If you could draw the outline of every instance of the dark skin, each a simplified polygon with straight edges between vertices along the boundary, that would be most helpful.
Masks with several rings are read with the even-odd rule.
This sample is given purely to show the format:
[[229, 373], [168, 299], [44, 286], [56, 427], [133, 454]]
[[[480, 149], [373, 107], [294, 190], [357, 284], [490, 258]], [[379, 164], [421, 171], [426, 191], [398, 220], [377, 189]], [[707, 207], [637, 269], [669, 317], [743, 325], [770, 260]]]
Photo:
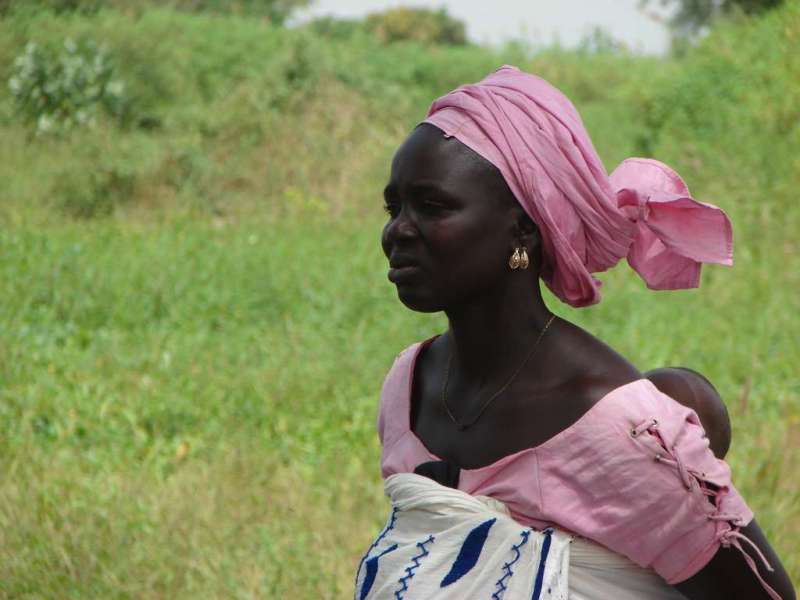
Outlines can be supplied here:
[[[445, 412], [441, 398], [448, 357], [453, 354], [446, 399], [457, 419], [468, 422], [480, 411], [486, 400], [506, 383], [525, 357], [552, 314], [542, 300], [539, 284], [541, 246], [537, 228], [519, 206], [496, 168], [454, 138], [446, 138], [431, 124], [417, 127], [396, 153], [385, 195], [389, 218], [382, 235], [382, 247], [390, 263], [389, 279], [396, 285], [399, 298], [410, 309], [423, 312], [444, 311], [450, 324], [447, 331], [427, 345], [417, 358], [412, 395], [412, 429], [431, 452], [467, 470], [488, 465], [509, 454], [538, 445], [567, 428], [610, 391], [643, 377], [631, 363], [587, 331], [556, 317], [530, 359], [513, 382], [473, 426], [461, 432]], [[691, 600], [769, 598], [737, 550], [721, 548], [705, 568], [688, 580], [674, 586]], [[757, 544], [775, 569], [770, 573], [758, 562], [763, 578], [786, 600], [796, 599], [790, 581], [755, 520], [741, 531]], [[532, 262], [528, 269], [511, 271], [506, 264], [510, 255], [517, 246], [525, 246]]]
[[710, 448], [717, 458], [723, 459], [729, 450], [731, 442], [731, 425], [726, 406], [712, 384], [702, 375], [689, 369], [681, 367], [665, 367], [652, 370], [644, 374], [660, 391], [695, 411], [706, 433], [710, 443]]

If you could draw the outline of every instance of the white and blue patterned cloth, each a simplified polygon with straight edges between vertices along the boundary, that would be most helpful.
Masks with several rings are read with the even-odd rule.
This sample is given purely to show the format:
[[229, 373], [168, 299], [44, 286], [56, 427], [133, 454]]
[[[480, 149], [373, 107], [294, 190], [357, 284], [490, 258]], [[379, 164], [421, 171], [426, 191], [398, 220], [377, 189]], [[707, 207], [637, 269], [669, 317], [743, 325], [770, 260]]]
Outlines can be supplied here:
[[553, 529], [538, 531], [522, 526], [511, 518], [505, 505], [491, 498], [471, 495], [442, 485], [427, 477], [409, 473], [399, 473], [386, 478], [385, 489], [392, 503], [392, 511], [386, 524], [358, 565], [354, 600], [686, 600], [651, 569], [645, 569], [597, 544]]
[[555, 530], [537, 531], [522, 526], [511, 518], [503, 504], [487, 497], [474, 497], [416, 474], [403, 473], [390, 476], [386, 481], [386, 491], [392, 502], [392, 512], [386, 525], [360, 563], [356, 579], [355, 600], [362, 600], [423, 600], [477, 599], [496, 600], [567, 600], [570, 536]]

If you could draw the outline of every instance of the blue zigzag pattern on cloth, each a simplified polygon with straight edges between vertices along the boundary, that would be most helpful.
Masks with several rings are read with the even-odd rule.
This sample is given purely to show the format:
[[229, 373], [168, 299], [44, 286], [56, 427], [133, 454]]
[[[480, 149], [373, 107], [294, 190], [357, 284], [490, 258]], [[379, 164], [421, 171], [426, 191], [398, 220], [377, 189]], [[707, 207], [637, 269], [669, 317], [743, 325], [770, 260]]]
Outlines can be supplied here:
[[421, 542], [417, 542], [416, 546], [420, 549], [420, 553], [413, 557], [411, 566], [405, 568], [406, 575], [397, 580], [400, 586], [394, 593], [395, 599], [398, 600], [403, 600], [403, 595], [408, 589], [408, 583], [414, 576], [416, 569], [419, 568], [421, 560], [430, 553], [425, 546], [433, 543], [435, 538], [431, 534], [427, 539]]
[[533, 593], [532, 600], [540, 600], [541, 596], [545, 568], [548, 555], [552, 539], [553, 529], [549, 528], [544, 531], [545, 538], [542, 545], [541, 555]]
[[512, 550], [514, 553], [514, 557], [511, 561], [504, 564], [502, 568], [504, 573], [496, 583], [497, 589], [492, 596], [492, 600], [502, 600], [504, 593], [507, 588], [507, 580], [511, 578], [513, 574], [513, 565], [520, 559], [521, 555], [520, 549], [527, 544], [531, 531], [532, 530], [523, 530], [520, 534], [522, 540], [517, 544], [512, 545]]
[[370, 546], [369, 548], [362, 558], [358, 566], [356, 573], [354, 585], [354, 600], [358, 599], [358, 592], [357, 585], [358, 579], [364, 564], [367, 560], [370, 554], [394, 527], [397, 519], [398, 508], [394, 506], [387, 524], [384, 529]]

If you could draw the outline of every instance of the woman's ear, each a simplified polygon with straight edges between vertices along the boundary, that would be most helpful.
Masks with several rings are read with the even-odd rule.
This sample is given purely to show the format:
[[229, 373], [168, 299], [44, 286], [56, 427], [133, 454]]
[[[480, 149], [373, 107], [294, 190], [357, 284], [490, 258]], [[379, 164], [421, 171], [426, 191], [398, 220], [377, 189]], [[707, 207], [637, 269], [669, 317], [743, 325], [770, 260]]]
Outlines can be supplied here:
[[541, 240], [538, 228], [529, 216], [520, 207], [516, 221], [516, 232], [519, 238], [519, 242], [523, 244], [530, 252], [538, 253], [541, 245]]
[[530, 260], [533, 265], [534, 269], [538, 272], [541, 261], [541, 238], [538, 227], [520, 206], [516, 214], [515, 235], [518, 241], [527, 248]]

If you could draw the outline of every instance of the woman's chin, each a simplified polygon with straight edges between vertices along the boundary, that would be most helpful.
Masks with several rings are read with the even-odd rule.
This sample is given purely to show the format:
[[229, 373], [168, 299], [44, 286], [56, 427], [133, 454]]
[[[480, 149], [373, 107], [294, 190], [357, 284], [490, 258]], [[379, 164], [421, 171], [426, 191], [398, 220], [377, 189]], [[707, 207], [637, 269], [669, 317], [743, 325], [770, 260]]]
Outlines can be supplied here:
[[440, 303], [435, 301], [430, 295], [422, 293], [422, 291], [409, 286], [397, 285], [397, 292], [399, 300], [408, 308], [414, 311], [428, 313], [437, 312], [442, 310]]

